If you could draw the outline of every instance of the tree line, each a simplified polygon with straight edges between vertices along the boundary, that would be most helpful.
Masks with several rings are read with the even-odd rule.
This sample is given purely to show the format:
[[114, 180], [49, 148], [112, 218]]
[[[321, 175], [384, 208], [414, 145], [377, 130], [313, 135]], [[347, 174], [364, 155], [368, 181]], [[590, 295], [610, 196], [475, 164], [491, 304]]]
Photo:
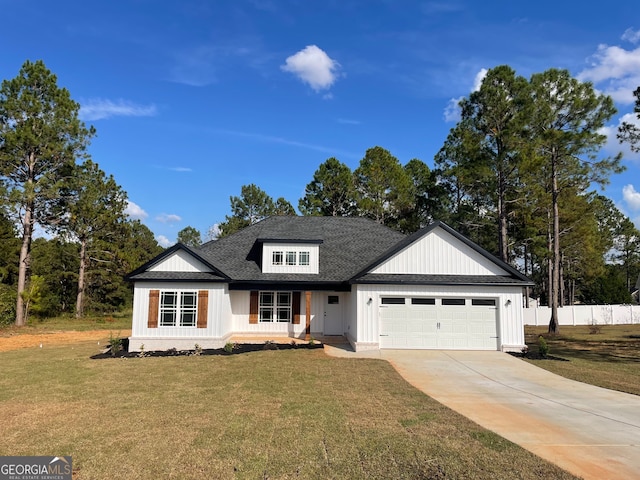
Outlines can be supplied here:
[[[595, 91], [592, 84], [578, 81], [565, 70], [551, 69], [526, 79], [507, 66], [500, 66], [488, 71], [479, 90], [460, 101], [460, 119], [434, 157], [433, 170], [417, 158], [403, 164], [386, 149], [378, 146], [368, 149], [355, 171], [336, 158], [329, 158], [319, 166], [297, 205], [302, 215], [364, 216], [404, 233], [411, 233], [437, 219], [445, 222], [536, 281], [536, 287], [528, 294], [551, 306], [550, 331], [558, 332], [557, 308], [572, 303], [623, 303], [631, 301], [630, 293], [640, 272], [640, 234], [629, 218], [622, 214], [610, 199], [598, 193], [597, 187], [606, 185], [612, 175], [622, 172], [621, 155], [605, 157], [600, 151], [607, 139], [600, 131], [616, 112], [611, 98]], [[225, 236], [268, 216], [294, 214], [294, 208], [285, 198], [274, 200], [255, 184], [243, 185], [239, 196], [230, 196], [231, 212], [218, 226], [218, 235]], [[640, 130], [632, 124], [622, 124], [618, 136], [621, 141], [628, 141], [635, 150], [640, 149]], [[636, 113], [640, 116], [640, 87], [636, 92]]]
[[[72, 313], [79, 317], [83, 316], [86, 308], [98, 312], [118, 308], [130, 302], [131, 290], [122, 277], [141, 263], [162, 251], [150, 230], [139, 222], [130, 220], [125, 212], [127, 201], [126, 192], [91, 159], [86, 150], [96, 129], [86, 126], [79, 118], [79, 104], [72, 100], [68, 91], [58, 86], [56, 76], [49, 71], [42, 61], [26, 61], [15, 79], [3, 81], [0, 87], [0, 241], [0, 323], [14, 321], [17, 326], [25, 325], [29, 313], [42, 316]], [[35, 235], [38, 225], [49, 238]]]
[[[607, 138], [599, 132], [616, 112], [610, 97], [596, 92], [591, 84], [574, 80], [566, 70], [551, 69], [525, 80], [506, 65], [489, 70], [479, 90], [460, 101], [460, 119], [435, 155], [432, 168], [416, 157], [404, 164], [380, 145], [368, 149], [354, 170], [336, 158], [329, 158], [318, 167], [296, 207], [301, 215], [364, 216], [404, 233], [413, 233], [436, 219], [443, 221], [535, 280], [537, 286], [527, 294], [552, 307], [550, 330], [557, 331], [557, 307], [579, 301], [587, 303], [617, 303], [630, 301], [629, 292], [640, 271], [640, 233], [611, 200], [599, 194], [596, 188], [607, 184], [611, 175], [622, 172], [621, 156], [604, 157], [600, 151]], [[2, 81], [0, 93], [0, 321], [13, 320], [23, 326], [29, 313], [46, 316], [69, 312], [81, 317], [87, 309], [95, 312], [117, 308], [130, 302], [131, 290], [121, 277], [161, 251], [150, 229], [126, 216], [127, 195], [111, 176], [107, 176], [86, 152], [95, 130], [78, 119], [79, 107], [42, 62], [26, 62], [15, 79]], [[208, 233], [209, 238], [228, 235], [271, 215], [297, 215], [295, 207], [283, 197], [274, 199], [255, 184], [241, 186], [240, 196], [230, 196], [230, 214]], [[640, 150], [640, 131], [632, 124], [621, 125], [619, 139]], [[189, 226], [178, 233], [178, 241], [195, 246], [201, 244], [201, 233]], [[40, 226], [49, 236], [33, 238], [36, 226]], [[640, 87], [636, 92], [636, 114], [640, 115]]]

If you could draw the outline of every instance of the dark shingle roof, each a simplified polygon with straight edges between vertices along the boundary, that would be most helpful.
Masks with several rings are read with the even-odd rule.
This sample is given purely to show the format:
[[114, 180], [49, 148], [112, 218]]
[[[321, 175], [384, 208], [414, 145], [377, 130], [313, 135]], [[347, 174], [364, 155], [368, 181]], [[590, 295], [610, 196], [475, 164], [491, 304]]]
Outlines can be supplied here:
[[[194, 249], [178, 244], [134, 271], [127, 278], [134, 281], [227, 281], [231, 287], [243, 289], [265, 284], [322, 286], [328, 288], [349, 288], [349, 283], [429, 284], [434, 285], [534, 285], [531, 281], [515, 269], [490, 254], [443, 223], [436, 222], [410, 236], [406, 236], [366, 218], [352, 217], [274, 216], [247, 227], [227, 237], [212, 241]], [[508, 275], [499, 276], [390, 274], [372, 274], [368, 272], [401, 250], [439, 226], [505, 270]], [[261, 269], [262, 244], [269, 241], [284, 243], [317, 243], [320, 257], [319, 274], [263, 273]], [[210, 268], [211, 272], [156, 272], [147, 270], [174, 252], [181, 249], [187, 251]]]
[[500, 286], [515, 285], [519, 286], [534, 285], [533, 282], [525, 282], [520, 279], [507, 276], [487, 275], [433, 275], [411, 274], [365, 274], [352, 281], [352, 283], [377, 284], [409, 284], [442, 285], [489, 285]]
[[[405, 237], [405, 236], [369, 219], [349, 217], [325, 217], [305, 216], [301, 217], [275, 216], [266, 219], [229, 236], [202, 245], [197, 252], [235, 281], [277, 281], [345, 282]], [[321, 261], [319, 275], [261, 273], [261, 242], [266, 240], [289, 241], [322, 241], [319, 245]]]
[[181, 281], [212, 282], [229, 281], [224, 277], [212, 273], [206, 272], [192, 272], [158, 271], [148, 271], [136, 274], [132, 274], [126, 278], [133, 281], [143, 280], [152, 281], [166, 281], [177, 280]]

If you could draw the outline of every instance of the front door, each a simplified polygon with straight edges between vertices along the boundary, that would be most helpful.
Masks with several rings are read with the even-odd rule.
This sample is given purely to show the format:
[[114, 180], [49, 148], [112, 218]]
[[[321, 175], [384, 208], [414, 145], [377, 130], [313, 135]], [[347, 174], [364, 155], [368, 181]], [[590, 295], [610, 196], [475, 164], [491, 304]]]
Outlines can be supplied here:
[[336, 293], [326, 294], [325, 300], [324, 313], [324, 335], [343, 335], [344, 331], [343, 324], [343, 297], [339, 294]]

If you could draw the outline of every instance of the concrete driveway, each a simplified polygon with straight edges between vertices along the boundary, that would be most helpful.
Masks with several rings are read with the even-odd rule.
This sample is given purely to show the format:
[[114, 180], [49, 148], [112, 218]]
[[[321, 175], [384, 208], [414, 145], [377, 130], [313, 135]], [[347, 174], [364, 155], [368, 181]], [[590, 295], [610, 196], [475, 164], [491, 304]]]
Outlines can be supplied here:
[[329, 355], [379, 358], [389, 361], [407, 381], [433, 398], [474, 421], [570, 472], [587, 479], [640, 479], [640, 397], [592, 386], [560, 377], [507, 354], [498, 352], [413, 350], [385, 350], [373, 352], [354, 353], [342, 348], [325, 347]]

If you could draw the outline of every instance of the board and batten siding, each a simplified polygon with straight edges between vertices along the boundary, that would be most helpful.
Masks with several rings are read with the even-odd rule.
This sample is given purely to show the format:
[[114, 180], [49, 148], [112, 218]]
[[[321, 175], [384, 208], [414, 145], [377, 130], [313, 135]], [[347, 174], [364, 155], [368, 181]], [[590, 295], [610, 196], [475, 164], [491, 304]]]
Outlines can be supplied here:
[[434, 229], [372, 270], [371, 273], [380, 274], [436, 274], [459, 275], [507, 275], [509, 274], [493, 262], [447, 232], [440, 229]]
[[353, 320], [348, 324], [349, 330], [349, 337], [355, 338], [355, 342], [350, 338], [355, 349], [360, 350], [375, 349], [379, 348], [380, 330], [380, 298], [386, 296], [452, 298], [493, 298], [497, 300], [498, 332], [500, 349], [504, 351], [518, 351], [525, 346], [524, 338], [522, 294], [521, 287], [422, 286], [382, 285], [370, 285], [363, 284], [355, 286], [355, 301], [359, 307], [356, 315], [355, 324], [356, 334], [352, 334], [353, 326]]
[[[262, 260], [262, 273], [284, 273], [319, 274], [319, 245], [306, 243], [269, 243], [265, 242], [263, 245]], [[286, 265], [286, 252], [296, 252], [296, 262], [300, 251], [305, 252], [309, 252], [309, 266], [291, 265]], [[272, 265], [273, 253], [276, 251], [283, 252], [283, 265]]]
[[[142, 344], [147, 351], [159, 349], [176, 348], [193, 349], [196, 342], [204, 348], [213, 348], [214, 342], [217, 348], [219, 343], [231, 334], [231, 307], [226, 284], [151, 282], [136, 282], [134, 289], [134, 296], [132, 334], [130, 338], [130, 351], [139, 351]], [[159, 326], [150, 328], [148, 324], [149, 306], [149, 298], [151, 290], [162, 291], [194, 291], [198, 292], [206, 291], [208, 307], [206, 327], [167, 327]]]
[[[230, 291], [230, 298], [232, 326], [233, 333], [241, 335], [246, 334], [284, 336], [304, 337], [305, 333], [306, 321], [305, 311], [306, 309], [305, 297], [302, 293], [300, 300], [300, 324], [295, 324], [288, 322], [260, 322], [253, 324], [249, 322], [250, 306], [250, 291]], [[312, 313], [314, 303], [312, 298]]]
[[150, 267], [147, 271], [178, 272], [210, 272], [211, 269], [185, 251], [181, 250], [178, 250], [171, 255], [165, 258], [160, 262]]

